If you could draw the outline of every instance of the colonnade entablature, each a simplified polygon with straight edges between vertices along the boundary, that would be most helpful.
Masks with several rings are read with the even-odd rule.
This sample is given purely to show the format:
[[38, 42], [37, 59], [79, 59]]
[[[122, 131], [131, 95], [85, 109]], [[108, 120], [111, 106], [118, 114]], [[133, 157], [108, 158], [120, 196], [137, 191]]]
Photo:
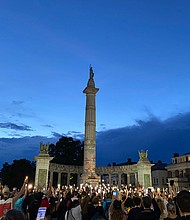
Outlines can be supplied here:
[[130, 173], [134, 173], [138, 172], [137, 166], [135, 163], [134, 165], [130, 165], [116, 166], [110, 166], [96, 167], [96, 173], [100, 175], [106, 174], [108, 173], [112, 174], [119, 173], [126, 173], [124, 174]]
[[49, 171], [51, 172], [66, 173], [82, 173], [83, 171], [83, 166], [69, 165], [60, 164], [54, 163], [50, 163]]
[[[106, 166], [96, 167], [95, 171], [100, 178], [100, 181], [111, 185], [116, 185], [120, 186], [121, 184], [125, 184], [129, 185], [130, 184], [136, 186], [138, 185], [138, 165], [136, 164], [132, 164], [134, 165]], [[75, 184], [79, 186], [81, 175], [83, 171], [83, 166], [69, 165], [50, 163], [49, 166], [49, 177], [50, 181], [56, 185], [70, 185], [71, 183], [70, 179], [74, 177], [75, 175]], [[54, 177], [56, 173], [57, 177]], [[56, 182], [55, 178], [57, 178]]]
[[[137, 173], [138, 171], [137, 163], [133, 165], [115, 166], [108, 166], [96, 167], [96, 172], [98, 175], [111, 174], [119, 174], [117, 173], [124, 174]], [[50, 174], [51, 172], [64, 173], [74, 173], [81, 174], [83, 171], [83, 166], [70, 165], [58, 164], [54, 163], [50, 163], [49, 170]]]

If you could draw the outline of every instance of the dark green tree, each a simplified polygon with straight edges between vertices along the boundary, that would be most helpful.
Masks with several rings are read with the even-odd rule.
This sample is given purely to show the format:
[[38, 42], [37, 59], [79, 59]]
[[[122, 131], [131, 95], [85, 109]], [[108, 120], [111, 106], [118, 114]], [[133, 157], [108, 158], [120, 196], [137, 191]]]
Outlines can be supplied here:
[[55, 158], [50, 162], [56, 163], [68, 165], [76, 165], [81, 166], [83, 165], [84, 149], [84, 143], [79, 140], [75, 140], [71, 137], [64, 137], [63, 135], [55, 145], [53, 144], [52, 143], [49, 147], [49, 155]]
[[14, 160], [12, 164], [8, 164], [7, 162], [3, 164], [3, 167], [0, 172], [0, 176], [2, 179], [3, 183], [9, 186], [11, 190], [14, 187], [22, 188], [21, 187], [25, 178], [25, 176], [28, 176], [29, 180], [29, 183], [33, 183], [34, 185], [35, 173], [35, 163], [25, 159], [21, 159], [19, 160]]

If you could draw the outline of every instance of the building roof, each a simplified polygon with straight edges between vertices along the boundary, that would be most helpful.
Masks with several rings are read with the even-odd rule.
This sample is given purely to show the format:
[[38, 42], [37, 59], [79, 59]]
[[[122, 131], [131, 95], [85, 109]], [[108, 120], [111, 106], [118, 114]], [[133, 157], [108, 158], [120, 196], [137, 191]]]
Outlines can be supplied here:
[[169, 164], [165, 163], [161, 163], [163, 162], [161, 160], [157, 160], [159, 161], [154, 164], [156, 165], [153, 165], [151, 169], [152, 171], [157, 170], [166, 170], [166, 166]]

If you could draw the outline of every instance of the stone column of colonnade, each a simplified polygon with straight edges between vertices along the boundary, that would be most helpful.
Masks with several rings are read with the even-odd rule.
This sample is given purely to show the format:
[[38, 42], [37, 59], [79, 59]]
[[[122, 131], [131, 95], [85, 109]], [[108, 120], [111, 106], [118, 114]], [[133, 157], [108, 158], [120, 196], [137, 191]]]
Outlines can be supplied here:
[[53, 172], [50, 172], [50, 182], [53, 183]]
[[72, 174], [68, 173], [67, 174], [67, 185], [70, 185], [70, 175]]
[[[121, 185], [122, 175], [122, 174], [126, 174], [127, 176], [127, 185], [130, 186], [128, 185], [132, 184], [131, 179], [131, 175], [133, 174], [134, 176], [134, 182], [133, 184], [137, 187], [138, 187], [138, 172], [136, 172], [132, 173], [117, 173], [118, 177], [118, 187], [121, 187], [122, 183]], [[112, 179], [112, 175], [114, 175], [114, 173], [108, 173], [108, 184], [111, 185], [113, 184]]]
[[127, 184], [128, 186], [131, 182], [130, 178], [130, 174], [128, 172], [127, 177]]
[[112, 182], [112, 174], [110, 173], [108, 174], [109, 178], [108, 182], [111, 186]]
[[61, 184], [61, 172], [58, 172], [58, 181], [57, 182], [60, 187]]
[[118, 186], [120, 189], [121, 185], [121, 175], [123, 174], [119, 173], [118, 174]]
[[135, 186], [138, 187], [138, 173], [136, 171], [135, 176]]
[[[50, 171], [50, 182], [53, 183], [53, 173], [58, 173], [58, 176], [57, 185], [61, 186], [62, 182], [61, 184], [61, 178], [62, 172], [60, 171], [54, 171], [56, 172]], [[67, 186], [70, 185], [70, 179], [71, 173], [69, 172], [65, 173], [67, 174], [66, 184]], [[79, 187], [80, 174], [77, 174], [77, 184]]]

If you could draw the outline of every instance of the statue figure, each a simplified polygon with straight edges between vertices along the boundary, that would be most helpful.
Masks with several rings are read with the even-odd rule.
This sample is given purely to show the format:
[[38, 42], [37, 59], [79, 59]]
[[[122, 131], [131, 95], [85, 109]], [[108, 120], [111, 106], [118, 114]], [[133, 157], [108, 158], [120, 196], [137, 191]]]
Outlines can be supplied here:
[[93, 79], [94, 75], [94, 73], [92, 67], [90, 65], [90, 79]]
[[48, 154], [49, 144], [46, 144], [40, 143], [40, 153], [44, 154]]
[[87, 87], [95, 88], [95, 85], [93, 77], [94, 77], [94, 73], [92, 68], [90, 65], [90, 77], [87, 84]]
[[142, 149], [141, 151], [138, 151], [139, 155], [140, 160], [139, 158], [139, 160], [142, 161], [148, 161], [148, 151], [147, 149], [145, 153]]

